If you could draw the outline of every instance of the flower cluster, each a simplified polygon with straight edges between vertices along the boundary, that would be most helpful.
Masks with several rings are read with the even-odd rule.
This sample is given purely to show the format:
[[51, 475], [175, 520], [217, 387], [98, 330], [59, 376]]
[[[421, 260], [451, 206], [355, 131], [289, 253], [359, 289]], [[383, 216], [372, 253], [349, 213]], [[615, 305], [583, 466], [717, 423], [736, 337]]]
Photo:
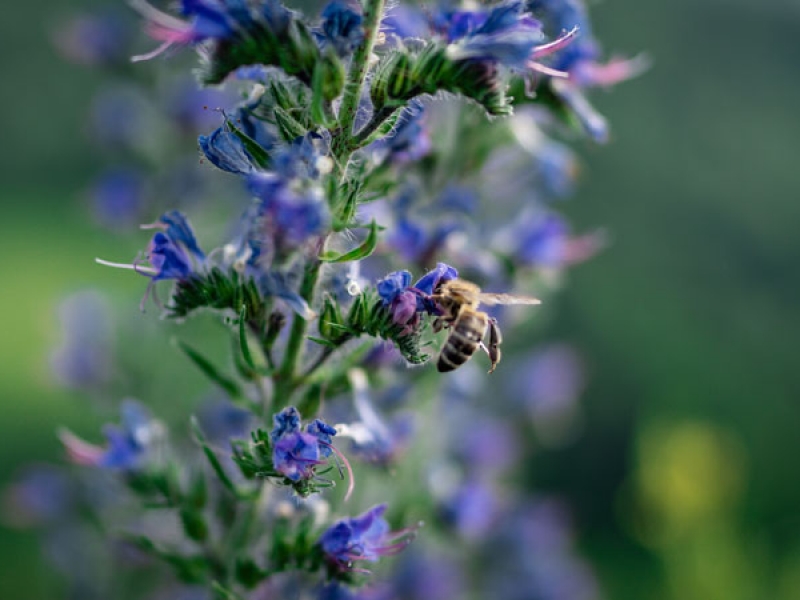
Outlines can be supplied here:
[[[386, 10], [382, 0], [332, 0], [310, 19], [275, 0], [181, 0], [174, 16], [139, 0], [130, 1], [158, 46], [134, 57], [138, 61], [166, 58], [174, 50], [192, 48], [200, 55], [199, 81], [215, 89], [174, 88], [159, 112], [138, 87], [115, 91], [99, 103], [94, 118], [105, 147], [163, 167], [176, 180], [117, 165], [92, 189], [103, 221], [118, 227], [162, 216], [141, 228], [154, 231], [145, 251], [128, 263], [99, 263], [133, 270], [150, 279], [142, 304], [151, 296], [166, 318], [182, 322], [174, 345], [209, 385], [191, 419], [191, 439], [201, 460], [188, 459], [193, 448], [137, 402], [123, 401], [121, 425], [105, 428], [106, 446], [94, 445], [63, 429], [60, 436], [67, 455], [86, 479], [97, 473], [126, 485], [106, 493], [127, 500], [75, 508], [116, 531], [123, 512], [126, 543], [169, 566], [188, 589], [208, 588], [217, 597], [354, 597], [369, 572], [360, 565], [402, 552], [416, 536], [418, 526], [394, 529], [389, 524], [429, 522], [437, 534], [420, 542], [398, 572], [413, 572], [370, 589], [381, 597], [415, 597], [443, 572], [442, 597], [461, 596], [468, 545], [453, 544], [453, 556], [441, 556], [429, 544], [440, 536], [458, 536], [493, 553], [517, 521], [540, 535], [527, 516], [528, 490], [505, 491], [502, 474], [522, 456], [514, 429], [530, 425], [545, 446], [565, 438], [541, 436], [542, 424], [576, 412], [577, 385], [553, 391], [546, 384], [575, 374], [577, 362], [535, 360], [535, 383], [509, 377], [492, 388], [492, 407], [478, 406], [488, 391], [469, 359], [480, 347], [498, 364], [501, 324], [520, 344], [534, 335], [512, 308], [483, 308], [457, 329], [454, 304], [534, 304], [528, 296], [554, 294], [561, 272], [601, 249], [600, 233], [574, 235], [555, 205], [573, 190], [579, 162], [553, 125], [556, 117], [598, 140], [606, 136], [605, 122], [586, 101], [587, 89], [625, 79], [641, 68], [638, 60], [602, 63], [586, 14], [578, 0], [506, 1], [480, 7], [447, 4], [425, 11], [406, 5]], [[128, 353], [112, 348], [106, 327], [78, 332], [65, 323], [66, 340], [53, 359], [59, 378], [98, 397], [128, 395], [130, 386], [172, 418], [189, 403], [172, 359], [150, 361], [162, 378], [126, 377]], [[121, 70], [118, 43], [133, 43], [102, 20], [76, 22], [57, 42], [73, 60]], [[423, 365], [444, 347], [458, 347], [464, 358], [446, 377]], [[195, 140], [200, 160], [189, 161], [195, 177], [179, 179], [175, 145], [189, 151]], [[546, 583], [497, 597], [551, 597]], [[569, 576], [583, 565], [562, 547], [558, 564]], [[14, 488], [17, 499], [39, 485], [36, 478]], [[134, 507], [154, 509], [171, 519], [144, 518]], [[336, 471], [349, 482], [343, 495], [334, 491]], [[64, 319], [82, 322], [91, 318], [70, 308]], [[447, 298], [461, 285], [474, 299]], [[350, 504], [374, 507], [356, 517]], [[527, 389], [505, 393], [507, 380]], [[161, 127], [161, 112], [170, 116], [173, 126]], [[146, 328], [130, 326], [134, 341]], [[201, 245], [186, 214], [199, 226]], [[202, 329], [210, 318], [222, 327]], [[535, 540], [541, 556], [547, 541]], [[511, 115], [493, 122], [486, 115]], [[180, 595], [170, 586], [164, 597]]]

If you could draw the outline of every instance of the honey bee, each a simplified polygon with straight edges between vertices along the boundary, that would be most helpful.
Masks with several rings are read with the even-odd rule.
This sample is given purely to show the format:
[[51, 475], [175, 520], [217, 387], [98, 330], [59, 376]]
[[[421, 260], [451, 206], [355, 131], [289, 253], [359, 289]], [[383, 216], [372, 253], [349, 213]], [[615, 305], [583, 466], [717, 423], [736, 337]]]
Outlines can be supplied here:
[[[487, 354], [491, 363], [489, 374], [494, 371], [501, 358], [500, 344], [503, 340], [496, 320], [478, 309], [481, 304], [490, 305], [534, 305], [542, 303], [538, 299], [531, 297], [482, 292], [476, 284], [462, 279], [453, 279], [443, 283], [435, 290], [431, 298], [441, 310], [443, 314], [435, 319], [433, 326], [435, 333], [445, 329], [451, 330], [440, 352], [437, 362], [437, 371], [442, 372], [453, 371], [469, 360], [479, 347]], [[482, 342], [488, 330], [488, 345]]]

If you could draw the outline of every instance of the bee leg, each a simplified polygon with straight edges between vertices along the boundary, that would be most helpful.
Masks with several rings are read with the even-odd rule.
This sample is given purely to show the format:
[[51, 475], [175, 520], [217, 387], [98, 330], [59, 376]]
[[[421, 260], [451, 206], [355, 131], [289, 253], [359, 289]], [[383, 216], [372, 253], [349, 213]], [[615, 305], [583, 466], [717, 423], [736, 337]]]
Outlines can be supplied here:
[[433, 321], [432, 328], [434, 333], [439, 333], [443, 329], [448, 327], [450, 325], [443, 319], [438, 317]]
[[487, 353], [491, 362], [491, 367], [488, 373], [492, 373], [501, 359], [502, 353], [499, 347], [502, 341], [502, 336], [496, 319], [490, 317], [489, 322], [489, 340]]

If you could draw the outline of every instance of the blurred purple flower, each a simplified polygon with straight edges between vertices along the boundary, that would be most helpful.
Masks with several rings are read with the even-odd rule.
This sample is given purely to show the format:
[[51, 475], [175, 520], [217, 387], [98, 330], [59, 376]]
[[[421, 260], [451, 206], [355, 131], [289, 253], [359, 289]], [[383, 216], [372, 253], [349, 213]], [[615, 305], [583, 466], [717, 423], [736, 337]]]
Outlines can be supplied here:
[[49, 524], [68, 514], [75, 500], [72, 480], [63, 471], [52, 465], [40, 464], [26, 467], [3, 492], [3, 519], [5, 524], [16, 527], [27, 527], [37, 525]]
[[102, 429], [108, 442], [105, 447], [96, 446], [85, 441], [66, 429], [60, 431], [59, 436], [71, 461], [77, 464], [117, 470], [135, 470], [145, 462], [149, 452], [161, 434], [161, 426], [144, 406], [134, 400], [126, 399], [121, 403], [121, 426], [107, 425]]
[[141, 89], [131, 85], [115, 85], [100, 90], [93, 98], [90, 109], [90, 138], [103, 146], [126, 149], [137, 149], [146, 143], [145, 135], [151, 129], [149, 121], [152, 109]]
[[330, 213], [326, 202], [317, 188], [297, 191], [282, 178], [272, 173], [259, 172], [248, 176], [247, 185], [250, 192], [260, 200], [259, 214], [265, 234], [279, 251], [286, 251], [298, 248], [310, 239], [322, 234], [326, 229], [330, 221]]
[[144, 174], [136, 170], [128, 168], [115, 168], [103, 173], [94, 184], [90, 191], [93, 213], [98, 221], [104, 226], [116, 229], [126, 228], [137, 221], [144, 207], [146, 182]]
[[432, 146], [428, 130], [425, 121], [425, 108], [420, 102], [414, 101], [399, 117], [393, 132], [388, 136], [372, 143], [368, 148], [374, 155], [377, 162], [387, 162], [395, 166], [401, 166], [420, 160], [431, 152]]
[[166, 111], [173, 120], [181, 129], [189, 134], [194, 135], [201, 131], [206, 131], [219, 122], [219, 111], [231, 108], [239, 99], [236, 94], [223, 89], [201, 88], [195, 79], [190, 78], [173, 81], [167, 93], [166, 104]]
[[227, 400], [216, 400], [205, 404], [198, 410], [198, 420], [201, 428], [206, 437], [215, 445], [227, 445], [232, 438], [244, 439], [250, 430], [253, 423], [253, 416], [251, 412], [239, 407]]
[[133, 29], [120, 14], [108, 13], [78, 15], [64, 22], [54, 34], [55, 45], [64, 57], [73, 62], [90, 66], [103, 65], [115, 65], [127, 62], [130, 43], [133, 38]]
[[488, 481], [475, 478], [470, 478], [457, 487], [449, 497], [445, 499], [441, 507], [443, 518], [466, 540], [476, 540], [482, 537], [489, 531], [499, 515], [499, 501], [496, 490]]
[[532, 267], [558, 269], [587, 260], [599, 251], [605, 243], [605, 237], [600, 231], [575, 237], [570, 234], [567, 222], [560, 216], [553, 213], [542, 213], [524, 212], [509, 231], [503, 232], [497, 237], [513, 240], [514, 246], [511, 252], [513, 258], [523, 265]]
[[54, 375], [61, 384], [71, 388], [82, 389], [100, 387], [109, 382], [112, 375], [113, 350], [110, 307], [107, 301], [96, 292], [81, 292], [65, 298], [57, 309], [62, 332], [61, 344], [52, 351], [50, 359]]
[[355, 409], [359, 420], [345, 425], [338, 425], [340, 436], [352, 439], [352, 453], [364, 461], [383, 466], [387, 466], [393, 463], [401, 452], [407, 447], [414, 430], [414, 423], [412, 415], [399, 415], [387, 423], [376, 410], [370, 397], [367, 378], [362, 370], [352, 369], [349, 374]]

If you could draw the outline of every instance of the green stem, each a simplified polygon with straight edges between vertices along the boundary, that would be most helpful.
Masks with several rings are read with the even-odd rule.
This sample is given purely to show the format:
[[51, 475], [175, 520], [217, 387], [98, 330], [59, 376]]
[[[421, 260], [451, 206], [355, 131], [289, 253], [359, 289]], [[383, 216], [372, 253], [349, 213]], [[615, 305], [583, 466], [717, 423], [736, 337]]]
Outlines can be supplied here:
[[364, 8], [364, 39], [354, 53], [349, 71], [339, 112], [339, 124], [340, 134], [337, 138], [334, 152], [339, 160], [346, 161], [353, 150], [352, 131], [360, 100], [364, 81], [369, 65], [369, 61], [380, 26], [381, 19], [384, 11], [384, 0], [366, 0]]
[[[308, 321], [298, 314], [295, 314], [293, 320], [283, 360], [280, 367], [274, 376], [275, 384], [274, 409], [279, 410], [288, 405], [297, 385], [296, 376], [297, 366], [301, 359], [307, 331]], [[321, 265], [320, 261], [315, 257], [309, 259], [305, 267], [303, 279], [300, 288], [300, 295], [309, 305], [312, 303]]]

